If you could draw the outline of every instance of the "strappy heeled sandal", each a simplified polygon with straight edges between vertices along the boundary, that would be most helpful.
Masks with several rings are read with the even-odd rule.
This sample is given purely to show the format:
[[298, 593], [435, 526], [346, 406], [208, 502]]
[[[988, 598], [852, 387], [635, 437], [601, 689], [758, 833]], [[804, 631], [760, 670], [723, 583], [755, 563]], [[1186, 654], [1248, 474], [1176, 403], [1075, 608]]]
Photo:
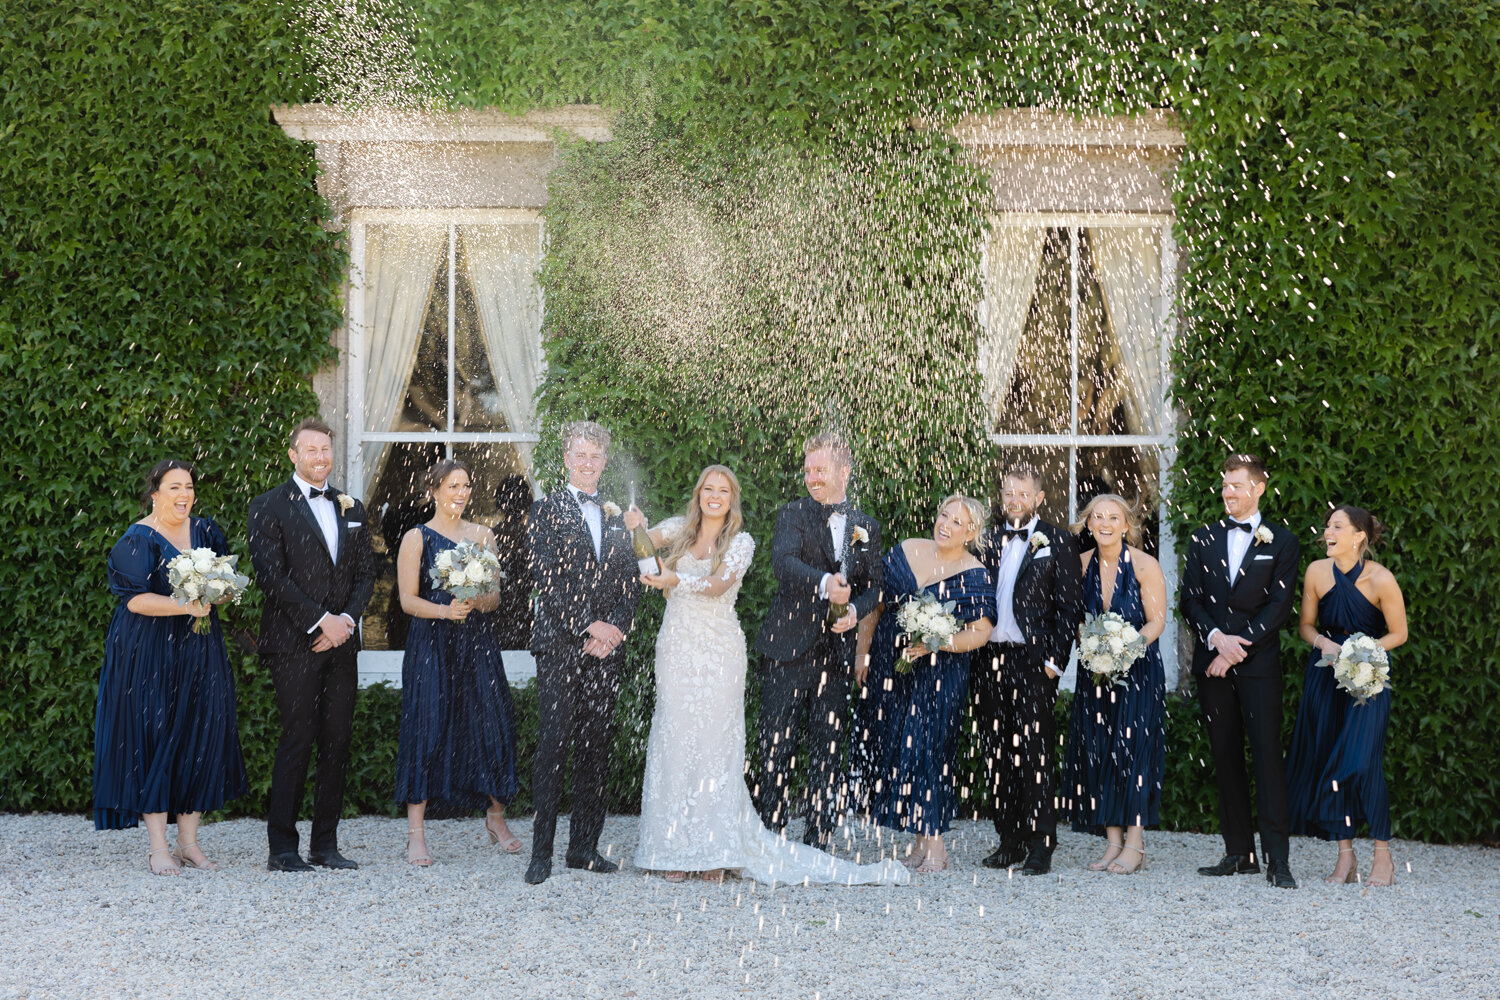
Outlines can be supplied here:
[[[424, 828], [419, 826], [414, 828], [409, 827], [407, 838], [408, 864], [419, 867], [428, 867], [433, 863], [426, 845]], [[422, 836], [422, 847], [423, 853], [415, 857], [411, 856], [412, 837], [418, 835]]]
[[1122, 855], [1125, 850], [1135, 851], [1139, 856], [1139, 862], [1133, 867], [1128, 869], [1117, 859], [1111, 862], [1105, 870], [1111, 874], [1126, 875], [1136, 874], [1145, 869], [1147, 861], [1145, 852], [1143, 848], [1137, 848], [1127, 844], [1122, 846]]
[[1114, 863], [1125, 846], [1123, 843], [1107, 842], [1107, 846], [1116, 849], [1116, 854], [1107, 860], [1101, 859], [1090, 863], [1086, 866], [1089, 871], [1105, 871], [1109, 865]]
[[684, 871], [667, 871], [660, 874], [664, 881], [671, 883], [680, 883], [685, 881], [688, 874]]
[[948, 869], [951, 860], [946, 856], [939, 860], [928, 854], [923, 860], [914, 870], [918, 874], [929, 874], [938, 873]]
[[[1341, 879], [1331, 874], [1324, 879], [1325, 883], [1332, 884], [1347, 884], [1357, 882], [1357, 863], [1352, 865], [1345, 877]], [[1346, 849], [1339, 849], [1337, 853], [1341, 856], [1346, 853], [1352, 855], [1355, 853], [1353, 847]]]
[[[1368, 877], [1365, 881], [1365, 885], [1372, 887], [1388, 887], [1393, 885], [1394, 881], [1394, 860], [1389, 847], [1384, 847], [1376, 846], [1371, 853], [1385, 851], [1391, 861], [1392, 867], [1392, 874], [1389, 880], [1382, 880], [1378, 881], [1373, 877]], [[1372, 859], [1372, 873], [1373, 871], [1373, 857]]]
[[712, 883], [723, 883], [726, 878], [726, 871], [723, 869], [713, 869], [701, 873], [700, 878], [703, 882]]
[[148, 849], [148, 870], [155, 876], [176, 876], [181, 874], [181, 868], [174, 865], [165, 866], [161, 870], [157, 870], [151, 863], [151, 859], [158, 854], [165, 854], [170, 857], [174, 857], [170, 848]]
[[179, 842], [176, 849], [172, 855], [181, 867], [187, 867], [207, 871], [218, 871], [220, 866], [205, 856], [202, 865], [186, 856], [185, 849], [198, 846], [196, 840], [191, 842]]
[[522, 850], [523, 842], [511, 832], [509, 841], [503, 841], [490, 825], [489, 820], [490, 816], [499, 816], [504, 821], [504, 810], [498, 812], [486, 810], [485, 829], [491, 845], [499, 844], [506, 853], [515, 854]]

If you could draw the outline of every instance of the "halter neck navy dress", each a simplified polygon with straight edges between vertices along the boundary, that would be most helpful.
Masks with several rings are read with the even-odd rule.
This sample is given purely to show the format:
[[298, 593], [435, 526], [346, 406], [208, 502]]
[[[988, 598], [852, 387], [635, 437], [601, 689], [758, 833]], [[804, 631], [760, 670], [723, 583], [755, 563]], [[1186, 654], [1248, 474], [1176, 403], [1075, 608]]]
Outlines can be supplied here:
[[[1310, 655], [1287, 763], [1287, 783], [1292, 832], [1332, 840], [1352, 840], [1361, 821], [1367, 822], [1372, 839], [1389, 841], [1391, 832], [1387, 786], [1383, 769], [1384, 745], [1391, 707], [1390, 687], [1361, 704], [1335, 684], [1332, 668], [1316, 666], [1323, 654], [1314, 648]], [[1388, 631], [1384, 616], [1355, 586], [1366, 564], [1360, 560], [1345, 574], [1333, 565], [1334, 584], [1319, 602], [1319, 633], [1340, 644], [1357, 632], [1379, 639]]]
[[[96, 704], [93, 789], [95, 829], [123, 829], [137, 826], [141, 814], [183, 814], [216, 810], [249, 790], [237, 728], [235, 688], [217, 610], [210, 611], [211, 631], [200, 636], [191, 629], [195, 619], [187, 615], [149, 616], [130, 611], [127, 603], [139, 593], [172, 594], [165, 565], [180, 551], [156, 530], [139, 523], [130, 526], [108, 555], [108, 586], [118, 600], [108, 630]], [[191, 546], [229, 554], [228, 541], [215, 523], [195, 516], [190, 521]]]
[[[412, 617], [403, 660], [402, 713], [398, 746], [395, 800], [401, 804], [435, 800], [461, 809], [486, 807], [490, 796], [507, 805], [517, 791], [515, 736], [512, 699], [505, 673], [493, 614], [474, 611], [463, 622]], [[417, 595], [433, 604], [453, 604], [452, 595], [431, 585], [430, 572], [438, 554], [458, 544], [424, 524], [418, 526], [423, 542]]]
[[856, 800], [867, 800], [871, 821], [887, 828], [930, 836], [947, 832], [959, 808], [954, 783], [960, 726], [967, 704], [969, 653], [942, 652], [916, 662], [910, 672], [898, 673], [894, 669], [906, 641], [896, 621], [899, 605], [924, 592], [956, 604], [952, 614], [963, 624], [996, 617], [994, 588], [985, 569], [977, 566], [920, 588], [900, 544], [884, 556], [884, 609], [872, 640], [869, 672], [856, 704], [852, 777]]
[[[1096, 685], [1088, 671], [1079, 667], [1072, 706], [1061, 793], [1061, 812], [1076, 832], [1104, 834], [1106, 827], [1154, 826], [1158, 823], [1165, 758], [1165, 675], [1158, 642], [1153, 641], [1128, 671], [1125, 685]], [[1118, 569], [1110, 608], [1104, 606], [1097, 551], [1084, 572], [1083, 587], [1085, 612], [1094, 615], [1113, 610], [1139, 631], [1146, 623], [1143, 598], [1128, 549]]]

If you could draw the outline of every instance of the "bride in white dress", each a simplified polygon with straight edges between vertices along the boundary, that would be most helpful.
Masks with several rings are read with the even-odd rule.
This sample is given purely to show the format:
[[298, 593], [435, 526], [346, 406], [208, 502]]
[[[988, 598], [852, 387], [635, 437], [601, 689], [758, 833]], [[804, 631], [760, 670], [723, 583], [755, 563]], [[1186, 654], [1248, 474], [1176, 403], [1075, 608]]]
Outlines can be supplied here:
[[[720, 881], [729, 869], [766, 884], [827, 883], [864, 884], [909, 882], [909, 872], [893, 859], [867, 865], [841, 859], [768, 831], [761, 823], [744, 780], [745, 752], [744, 690], [747, 661], [746, 641], [733, 605], [754, 553], [754, 539], [741, 529], [740, 486], [730, 468], [714, 464], [700, 474], [685, 515], [668, 519], [650, 531], [653, 543], [665, 549], [660, 576], [642, 576], [642, 581], [667, 593], [666, 610], [657, 642], [655, 665], [656, 701], [648, 743], [636, 867], [661, 872], [668, 881], [682, 881], [688, 872], [700, 872], [707, 881]], [[629, 530], [645, 523], [642, 514], [633, 507], [625, 517]]]

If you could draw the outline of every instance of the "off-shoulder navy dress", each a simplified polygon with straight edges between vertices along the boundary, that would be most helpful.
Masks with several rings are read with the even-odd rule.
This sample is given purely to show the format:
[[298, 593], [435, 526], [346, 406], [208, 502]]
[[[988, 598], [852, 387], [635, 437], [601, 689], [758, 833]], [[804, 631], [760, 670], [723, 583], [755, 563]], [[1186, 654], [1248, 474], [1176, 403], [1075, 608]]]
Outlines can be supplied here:
[[[1323, 654], [1314, 648], [1309, 657], [1303, 691], [1287, 761], [1287, 783], [1292, 832], [1335, 840], [1352, 840], [1361, 821], [1367, 822], [1372, 839], [1389, 841], [1391, 834], [1388, 795], [1383, 765], [1386, 732], [1391, 709], [1390, 687], [1361, 705], [1336, 685], [1331, 667], [1316, 666]], [[1355, 585], [1365, 565], [1361, 560], [1345, 574], [1333, 566], [1334, 585], [1319, 601], [1319, 632], [1339, 644], [1357, 632], [1379, 639], [1388, 631], [1384, 616]]]
[[[462, 808], [487, 807], [489, 796], [507, 804], [517, 791], [512, 697], [505, 674], [493, 615], [474, 611], [463, 622], [413, 617], [407, 635], [402, 678], [402, 712], [397, 761], [395, 801], [413, 803], [435, 800]], [[426, 525], [419, 526], [423, 541], [418, 594], [424, 600], [444, 606], [453, 602], [451, 593], [432, 587], [429, 574], [439, 553], [457, 544]]]
[[[211, 631], [195, 635], [191, 615], [148, 616], [129, 611], [128, 602], [139, 593], [171, 594], [165, 565], [180, 551], [154, 529], [140, 523], [132, 525], [112, 549], [107, 563], [109, 587], [118, 599], [108, 630], [96, 704], [94, 771], [94, 811], [96, 829], [135, 828], [141, 815], [155, 813], [181, 814], [216, 810], [247, 791], [248, 785], [237, 729], [235, 686], [216, 609], [210, 613]], [[227, 540], [212, 520], [195, 517], [190, 522], [191, 544], [228, 555]]]
[[[1154, 826], [1158, 823], [1165, 758], [1165, 675], [1158, 642], [1153, 641], [1127, 672], [1125, 685], [1096, 685], [1090, 673], [1080, 666], [1072, 705], [1062, 788], [1062, 814], [1077, 832], [1103, 834], [1106, 827]], [[1109, 609], [1104, 607], [1097, 552], [1084, 573], [1083, 587], [1085, 611], [1090, 615], [1113, 610], [1139, 631], [1147, 623], [1140, 586], [1128, 550], [1118, 571]]]
[[967, 704], [969, 654], [943, 652], [918, 660], [910, 672], [897, 674], [895, 666], [908, 641], [897, 624], [898, 607], [925, 590], [944, 602], [955, 601], [954, 616], [965, 624], [984, 618], [995, 621], [995, 590], [985, 569], [976, 567], [920, 588], [899, 543], [884, 557], [884, 610], [872, 640], [870, 669], [856, 706], [852, 777], [856, 798], [868, 803], [871, 821], [887, 828], [930, 836], [948, 831], [959, 808], [954, 779], [960, 727]]

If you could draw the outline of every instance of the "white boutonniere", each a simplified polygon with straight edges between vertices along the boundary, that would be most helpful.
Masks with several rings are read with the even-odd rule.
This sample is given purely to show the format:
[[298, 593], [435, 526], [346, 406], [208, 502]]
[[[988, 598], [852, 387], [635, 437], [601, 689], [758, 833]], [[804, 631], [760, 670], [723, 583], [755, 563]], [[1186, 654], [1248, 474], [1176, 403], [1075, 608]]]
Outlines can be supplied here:
[[615, 503], [611, 501], [606, 501], [601, 508], [602, 512], [609, 518], [617, 518], [621, 516], [621, 508]]
[[1273, 541], [1274, 537], [1272, 531], [1265, 525], [1263, 524], [1254, 531], [1254, 540], [1255, 544], [1268, 544]]
[[1028, 539], [1028, 543], [1033, 554], [1039, 549], [1049, 544], [1049, 540], [1046, 535], [1040, 532], [1033, 532]]
[[855, 545], [868, 544], [869, 540], [868, 532], [861, 526], [857, 525], [853, 527], [851, 535], [851, 545]]
[[337, 497], [337, 502], [340, 512], [346, 515], [354, 505], [354, 499], [346, 494], [339, 493]]

